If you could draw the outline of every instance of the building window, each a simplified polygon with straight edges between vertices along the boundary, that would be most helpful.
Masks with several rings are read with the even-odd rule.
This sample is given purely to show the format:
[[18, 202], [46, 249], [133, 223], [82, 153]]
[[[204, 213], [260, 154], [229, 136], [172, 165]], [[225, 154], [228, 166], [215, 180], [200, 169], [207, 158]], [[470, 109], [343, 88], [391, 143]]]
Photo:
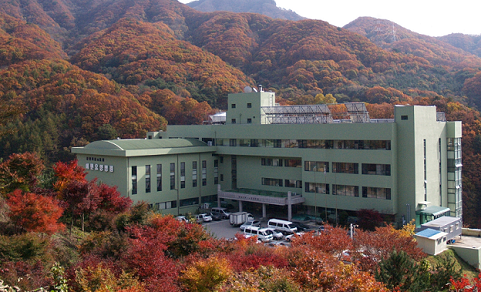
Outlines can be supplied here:
[[252, 119], [251, 118], [247, 118], [247, 123], [250, 124], [252, 123]]
[[162, 191], [162, 164], [157, 164], [157, 191]]
[[234, 124], [236, 124], [236, 119], [231, 119], [231, 123]]
[[333, 193], [331, 194], [335, 195], [344, 196], [359, 197], [359, 188], [358, 186], [340, 185], [333, 184]]
[[302, 167], [302, 160], [300, 159], [285, 159], [284, 162], [285, 167]]
[[302, 188], [302, 181], [298, 180], [285, 179], [284, 184], [285, 187], [298, 188]]
[[273, 186], [278, 186], [282, 187], [283, 185], [283, 181], [282, 179], [266, 178], [262, 178], [262, 185]]
[[316, 183], [306, 182], [305, 185], [305, 192], [310, 193], [314, 193], [329, 194], [329, 184], [321, 183]]
[[190, 199], [186, 199], [180, 200], [180, 207], [190, 206], [199, 204], [199, 198], [188, 198]]
[[175, 188], [175, 163], [170, 163], [170, 190], [174, 190]]
[[231, 104], [231, 108], [233, 109], [236, 108], [236, 104]]
[[192, 164], [192, 185], [193, 187], [197, 187], [197, 161], [193, 161]]
[[229, 139], [229, 146], [233, 147], [237, 146], [237, 140], [235, 139]]
[[362, 164], [362, 174], [373, 175], [381, 175], [390, 176], [391, 174], [391, 168], [389, 164]]
[[180, 165], [180, 186], [181, 188], [185, 188], [185, 162], [181, 162]]
[[177, 201], [169, 201], [167, 202], [155, 203], [154, 208], [155, 211], [169, 209], [176, 208], [177, 206]]
[[311, 161], [305, 161], [304, 164], [304, 170], [306, 171], [310, 171], [323, 172], [328, 173], [329, 171], [329, 162]]
[[341, 173], [354, 174], [358, 174], [358, 163], [346, 163], [334, 162], [332, 163], [333, 167], [333, 173]]
[[362, 197], [365, 198], [371, 198], [382, 199], [391, 200], [391, 189], [389, 188], [366, 187], [365, 187], [362, 187]]
[[247, 103], [247, 108], [252, 108], [252, 103]]
[[132, 166], [131, 169], [132, 190], [132, 195], [137, 194], [137, 166]]
[[426, 139], [423, 139], [424, 153], [424, 200], [427, 201], [427, 165], [426, 156], [427, 152], [426, 145]]
[[267, 139], [263, 141], [264, 143], [264, 145], [262, 146], [269, 148], [281, 148], [282, 146], [282, 140], [280, 139]]
[[408, 116], [406, 115], [402, 115], [401, 118], [401, 120], [408, 120]]
[[223, 181], [224, 181], [224, 177], [223, 174], [220, 174], [220, 180]]
[[261, 158], [261, 165], [266, 166], [283, 166], [283, 159], [277, 158]]
[[219, 179], [218, 176], [218, 160], [214, 160], [214, 184], [218, 184], [219, 183], [218, 180]]
[[202, 163], [202, 186], [206, 186], [207, 184], [207, 178], [206, 180], [207, 175], [206, 160], [203, 160]]
[[145, 168], [145, 191], [146, 193], [150, 193], [151, 191], [151, 165], [146, 165]]

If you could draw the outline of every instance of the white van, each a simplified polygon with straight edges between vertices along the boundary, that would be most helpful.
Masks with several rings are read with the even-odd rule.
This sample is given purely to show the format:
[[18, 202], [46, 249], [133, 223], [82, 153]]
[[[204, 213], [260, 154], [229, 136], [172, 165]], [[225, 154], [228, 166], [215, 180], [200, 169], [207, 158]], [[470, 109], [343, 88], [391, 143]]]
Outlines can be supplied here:
[[268, 242], [273, 240], [273, 231], [266, 228], [262, 228], [254, 226], [249, 226], [244, 229], [244, 235], [248, 238], [253, 236], [257, 236], [258, 240], [262, 241], [263, 242]]
[[293, 233], [297, 231], [297, 227], [294, 227], [292, 223], [292, 222], [284, 220], [276, 219], [270, 219], [267, 224], [267, 227], [278, 231], [285, 232]]

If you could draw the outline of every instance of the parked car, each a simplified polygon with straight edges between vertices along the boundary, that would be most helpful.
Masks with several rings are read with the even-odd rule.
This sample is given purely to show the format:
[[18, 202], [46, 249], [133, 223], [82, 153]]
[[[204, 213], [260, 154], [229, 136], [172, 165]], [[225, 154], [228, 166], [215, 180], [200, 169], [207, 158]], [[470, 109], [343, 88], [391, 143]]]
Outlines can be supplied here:
[[290, 233], [298, 231], [297, 230], [297, 228], [292, 225], [293, 223], [289, 221], [277, 219], [270, 219], [267, 224], [268, 229], [269, 228], [272, 228], [276, 230], [284, 233], [285, 232], [290, 232]]
[[176, 217], [175, 218], [175, 219], [182, 222], [189, 223], [189, 220], [184, 216], [178, 216]]
[[273, 228], [268, 228], [270, 227], [266, 228], [271, 231], [273, 236], [273, 239], [276, 240], [280, 240], [284, 239], [284, 234], [281, 232], [277, 231]]
[[219, 221], [223, 219], [223, 216], [221, 214], [217, 213], [212, 213], [212, 212], [208, 214], [211, 216], [214, 221]]
[[209, 215], [205, 213], [201, 213], [203, 214], [198, 214], [196, 217], [196, 222], [200, 224], [201, 223], [205, 222], [209, 222], [212, 221], [212, 217]]
[[291, 241], [293, 237], [300, 236], [304, 235], [304, 232], [296, 232], [285, 236], [285, 240], [289, 242]]
[[250, 220], [248, 221], [247, 221], [243, 224], [240, 226], [241, 231], [243, 231], [248, 227], [253, 227], [251, 226], [260, 227], [260, 221], [256, 220]]
[[309, 226], [300, 222], [293, 222], [292, 225], [293, 227], [297, 227], [297, 231], [300, 232], [304, 232], [311, 231], [311, 226]]
[[262, 242], [268, 242], [272, 240], [273, 239], [272, 232], [266, 228], [262, 228], [253, 226], [249, 227], [246, 227], [243, 232], [247, 239], [248, 238], [253, 236], [257, 236], [258, 240]]
[[215, 207], [211, 209], [211, 213], [215, 214], [219, 214], [221, 215], [223, 219], [228, 219], [230, 214], [227, 210], [226, 208], [216, 207]]

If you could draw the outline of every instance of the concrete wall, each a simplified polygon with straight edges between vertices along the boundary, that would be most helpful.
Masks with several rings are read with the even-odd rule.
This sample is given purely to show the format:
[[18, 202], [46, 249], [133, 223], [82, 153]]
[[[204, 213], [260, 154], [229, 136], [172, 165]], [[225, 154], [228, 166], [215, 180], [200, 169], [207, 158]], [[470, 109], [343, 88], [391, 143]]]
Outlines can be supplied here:
[[455, 251], [457, 255], [461, 257], [464, 260], [477, 269], [481, 269], [481, 247], [463, 247], [450, 245], [449, 248]]

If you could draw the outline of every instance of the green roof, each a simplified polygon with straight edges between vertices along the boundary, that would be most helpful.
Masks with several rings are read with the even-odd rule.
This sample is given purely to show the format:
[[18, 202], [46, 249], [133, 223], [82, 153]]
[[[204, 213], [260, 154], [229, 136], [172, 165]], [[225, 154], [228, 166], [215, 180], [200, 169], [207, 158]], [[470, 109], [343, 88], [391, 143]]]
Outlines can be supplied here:
[[96, 141], [89, 144], [83, 148], [91, 150], [93, 149], [112, 150], [132, 150], [155, 149], [177, 148], [194, 147], [203, 146], [207, 146], [207, 144], [203, 142], [196, 139], [119, 139], [115, 140], [108, 140]]
[[416, 213], [423, 214], [431, 215], [435, 216], [439, 215], [443, 213], [450, 212], [450, 209], [446, 207], [434, 206], [430, 206], [423, 210], [420, 210]]

